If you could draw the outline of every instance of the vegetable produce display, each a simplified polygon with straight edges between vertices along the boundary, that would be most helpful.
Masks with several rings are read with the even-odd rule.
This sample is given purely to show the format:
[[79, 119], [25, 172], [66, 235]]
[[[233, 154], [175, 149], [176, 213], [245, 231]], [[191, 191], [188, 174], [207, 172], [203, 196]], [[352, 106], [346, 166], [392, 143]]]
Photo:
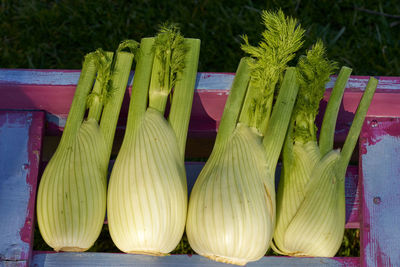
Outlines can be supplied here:
[[374, 78], [370, 79], [356, 112], [354, 120], [350, 129], [342, 150], [333, 149], [335, 125], [346, 83], [352, 70], [344, 66], [340, 72], [330, 97], [325, 113], [320, 133], [319, 144], [317, 140], [317, 128], [314, 123], [325, 89], [325, 85], [328, 81], [335, 68], [335, 64], [326, 59], [325, 52], [322, 42], [318, 41], [306, 55], [300, 58], [297, 67], [297, 77], [299, 85], [299, 91], [283, 150], [283, 170], [279, 184], [277, 195], [277, 218], [273, 244], [273, 250], [280, 254], [297, 256], [334, 257], [343, 240], [346, 213], [345, 206], [345, 175], [350, 158], [356, 144], [367, 111], [377, 86], [378, 81]]
[[[265, 255], [271, 241], [275, 225], [275, 170], [284, 140], [298, 88], [295, 67], [287, 68], [287, 63], [294, 58], [296, 51], [301, 47], [304, 30], [297, 25], [297, 21], [284, 15], [281, 11], [269, 12], [264, 11], [262, 15], [266, 30], [262, 33], [263, 39], [258, 47], [251, 46], [246, 39], [243, 48], [252, 58], [243, 58], [240, 63], [222, 117], [212, 153], [197, 179], [190, 196], [186, 229], [189, 243], [198, 254], [217, 261], [234, 264], [243, 265], [250, 261], [255, 261]], [[278, 87], [280, 89], [274, 106], [273, 99]]]
[[[98, 50], [86, 56], [65, 127], [59, 144], [56, 151], [46, 167], [40, 182], [37, 197], [37, 216], [39, 228], [45, 242], [56, 251], [85, 251], [91, 247], [99, 235], [104, 222], [106, 207], [107, 172], [116, 126], [134, 55], [128, 52], [119, 51], [115, 54]], [[87, 117], [84, 118], [86, 109], [89, 109]]]
[[[303, 45], [304, 30], [296, 19], [286, 16], [279, 11], [262, 11], [262, 22], [265, 28], [258, 46], [251, 45], [246, 35], [241, 48], [247, 54], [240, 62], [223, 113], [212, 152], [196, 181], [188, 202], [188, 193], [185, 166], [185, 151], [200, 52], [200, 39], [183, 38], [176, 24], [164, 25], [155, 37], [143, 38], [140, 43], [130, 40], [122, 42], [115, 53], [98, 50], [86, 55], [74, 97], [59, 145], [44, 171], [37, 193], [37, 216], [40, 232], [46, 243], [56, 251], [87, 251], [100, 235], [107, 209], [108, 226], [112, 241], [122, 252], [159, 256], [168, 255], [179, 243], [185, 230], [190, 246], [196, 253], [219, 262], [241, 265], [257, 260], [264, 256], [270, 246], [277, 253], [290, 256], [334, 257], [343, 241], [346, 215], [345, 198], [345, 174], [378, 82], [376, 78], [370, 78], [360, 102], [342, 150], [334, 148], [335, 125], [344, 91], [352, 70], [347, 67], [342, 67], [332, 90], [319, 133], [315, 122], [327, 83], [338, 67], [336, 63], [327, 59], [323, 43], [319, 40], [297, 60], [296, 54]], [[136, 63], [125, 134], [108, 182], [108, 167], [120, 110], [134, 58]], [[282, 170], [277, 192], [275, 185], [275, 170], [282, 150]], [[121, 51], [128, 48], [130, 52]]]
[[[141, 41], [132, 89], [132, 93], [125, 136], [110, 177], [107, 207], [109, 228], [112, 239], [118, 248], [124, 252], [155, 255], [165, 255], [174, 249], [180, 241], [184, 231], [187, 209], [187, 199], [188, 195], [184, 161], [184, 153], [194, 91], [200, 47], [200, 39], [184, 39], [175, 25], [162, 28], [160, 33], [154, 38], [145, 38]], [[164, 117], [167, 100], [173, 89], [171, 105], [167, 121]]]

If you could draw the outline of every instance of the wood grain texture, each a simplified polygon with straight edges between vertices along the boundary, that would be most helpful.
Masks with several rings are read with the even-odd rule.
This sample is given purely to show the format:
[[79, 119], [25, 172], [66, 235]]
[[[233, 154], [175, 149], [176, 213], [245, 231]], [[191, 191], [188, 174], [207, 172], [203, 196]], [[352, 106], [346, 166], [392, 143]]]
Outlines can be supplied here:
[[29, 266], [26, 261], [0, 261], [0, 267], [24, 267]]
[[[140, 255], [123, 254], [101, 253], [38, 253], [34, 255], [31, 267], [45, 267], [72, 266], [76, 267], [91, 266], [111, 266], [109, 267], [118, 266], [169, 266], [205, 266], [209, 267], [218, 266], [235, 266], [212, 261], [206, 258], [196, 255], [172, 255], [163, 257], [159, 257]], [[355, 266], [359, 266], [359, 258], [353, 258], [349, 257], [343, 258], [301, 258], [279, 257], [264, 257], [258, 261], [249, 263], [245, 266], [253, 267], [270, 266], [327, 266], [346, 266], [350, 267]]]
[[0, 111], [0, 219], [0, 261], [7, 266], [11, 264], [26, 265], [31, 256], [33, 235], [35, 202], [38, 170], [40, 158], [41, 140], [43, 133], [44, 117], [44, 113], [39, 111], [21, 112], [23, 111]]
[[345, 184], [346, 209], [346, 228], [356, 229], [360, 227], [360, 197], [361, 185], [359, 179], [358, 166], [349, 166], [347, 170]]
[[362, 201], [361, 244], [361, 249], [360, 253], [362, 266], [400, 266], [400, 195], [400, 118], [368, 118], [364, 125], [362, 134], [360, 139], [361, 145], [360, 165], [363, 184]]
[[[0, 69], [0, 83], [5, 84], [34, 85], [76, 85], [78, 81], [80, 73], [80, 70], [64, 70], [42, 69]], [[199, 72], [197, 77], [196, 88], [206, 90], [229, 90], [233, 81], [235, 74], [233, 73]], [[399, 90], [400, 86], [400, 77], [388, 77], [382, 76], [377, 78], [379, 78], [380, 82], [377, 88], [378, 92], [384, 90]], [[353, 91], [363, 91], [368, 81], [369, 76], [350, 76], [347, 87]], [[330, 82], [327, 83], [326, 88], [332, 89], [338, 75], [332, 75]], [[129, 80], [128, 85], [132, 86], [133, 71]]]

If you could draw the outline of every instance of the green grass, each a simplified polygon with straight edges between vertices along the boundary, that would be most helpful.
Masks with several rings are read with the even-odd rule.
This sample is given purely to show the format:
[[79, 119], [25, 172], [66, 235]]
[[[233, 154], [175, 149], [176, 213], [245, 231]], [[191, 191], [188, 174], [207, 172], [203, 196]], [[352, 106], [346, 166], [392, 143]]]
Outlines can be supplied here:
[[400, 5], [395, 1], [376, 0], [360, 1], [302, 1], [298, 0], [248, 1], [229, 0], [215, 1], [200, 0], [184, 1], [137, 1], [121, 4], [122, 1], [86, 1], [82, 0], [66, 1], [40, 1], [36, 0], [24, 1], [2, 0], [0, 6], [0, 68], [35, 68], [80, 69], [83, 55], [99, 47], [113, 51], [121, 40], [131, 38], [138, 40], [142, 37], [154, 35], [159, 24], [168, 21], [179, 23], [185, 36], [198, 38], [202, 40], [201, 54], [199, 71], [235, 72], [239, 60], [243, 55], [240, 49], [241, 35], [246, 33], [253, 44], [257, 42], [262, 28], [259, 15], [261, 10], [282, 8], [284, 12], [299, 19], [302, 25], [308, 29], [306, 35], [306, 47], [310, 46], [318, 37], [323, 39], [327, 47], [330, 58], [354, 69], [354, 74], [363, 75], [400, 75]]

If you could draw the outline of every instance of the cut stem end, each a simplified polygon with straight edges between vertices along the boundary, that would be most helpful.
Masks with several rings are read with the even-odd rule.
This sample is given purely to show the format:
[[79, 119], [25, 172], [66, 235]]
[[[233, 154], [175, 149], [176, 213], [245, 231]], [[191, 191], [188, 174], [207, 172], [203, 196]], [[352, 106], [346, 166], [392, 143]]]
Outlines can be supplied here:
[[143, 251], [140, 250], [136, 251], [129, 251], [125, 253], [132, 254], [139, 254], [143, 255], [160, 256], [166, 256], [170, 255], [168, 253], [164, 253], [156, 251], [150, 251], [152, 250], [147, 251]]
[[249, 262], [246, 260], [235, 258], [234, 258], [223, 256], [207, 254], [199, 254], [205, 257], [215, 261], [224, 263], [228, 264], [232, 264], [242, 266], [246, 265]]

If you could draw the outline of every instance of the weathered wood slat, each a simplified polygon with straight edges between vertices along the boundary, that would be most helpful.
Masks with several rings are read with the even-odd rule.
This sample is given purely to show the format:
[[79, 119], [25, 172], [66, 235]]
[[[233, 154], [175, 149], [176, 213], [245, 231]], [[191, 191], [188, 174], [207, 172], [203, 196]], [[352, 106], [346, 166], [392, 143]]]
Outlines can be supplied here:
[[33, 235], [35, 202], [38, 170], [39, 166], [41, 143], [41, 139], [43, 134], [44, 116], [44, 112], [38, 111], [0, 111], [0, 219], [0, 262], [5, 266], [26, 266], [31, 254]]
[[[11, 109], [38, 109], [46, 111], [47, 135], [60, 135], [65, 123], [80, 72], [75, 70], [14, 70], [0, 69], [0, 107]], [[203, 158], [208, 157], [212, 149], [212, 143], [216, 135], [225, 102], [234, 77], [233, 73], [203, 73], [198, 74], [189, 129], [186, 156], [192, 158]], [[378, 89], [368, 112], [369, 116], [389, 116], [400, 117], [400, 77], [380, 77]], [[363, 90], [368, 80], [367, 76], [352, 76], [348, 83], [345, 95], [339, 113], [335, 136], [335, 141], [339, 144], [343, 143], [350, 127], [357, 106]], [[113, 151], [114, 155], [118, 149], [122, 139], [128, 109], [130, 86], [125, 95], [121, 110], [115, 141], [116, 145]], [[323, 111], [330, 94], [329, 91], [337, 77], [333, 76], [327, 86], [328, 90], [321, 105], [321, 111], [317, 119], [317, 124], [321, 124]], [[44, 158], [48, 155], [47, 151], [52, 152], [45, 145]], [[131, 75], [129, 82], [131, 84], [133, 76]]]
[[349, 166], [347, 170], [345, 184], [346, 218], [346, 228], [356, 229], [360, 227], [360, 193], [361, 185], [359, 181], [358, 166]]
[[[140, 255], [101, 253], [38, 253], [34, 255], [31, 267], [51, 267], [72, 266], [76, 267], [91, 266], [95, 266], [99, 267], [106, 266], [112, 267], [113, 266], [164, 266], [205, 266], [209, 267], [218, 266], [234, 266], [221, 263], [219, 263], [197, 255], [172, 255], [163, 257], [159, 257]], [[345, 266], [350, 267], [355, 266], [359, 266], [359, 258], [345, 257], [347, 258], [301, 258], [279, 257], [264, 257], [258, 261], [249, 263], [245, 266], [253, 267], [276, 266], [322, 266]]]
[[[80, 70], [64, 70], [42, 69], [0, 69], [0, 83], [6, 84], [33, 85], [47, 85], [51, 86], [64, 85], [76, 85], [79, 79]], [[216, 90], [226, 90], [230, 88], [234, 78], [235, 73], [211, 72], [199, 72], [198, 76], [197, 89]], [[379, 77], [380, 82], [378, 88], [377, 87], [378, 92], [386, 90], [399, 90], [400, 86], [400, 77], [388, 77], [383, 76]], [[369, 76], [352, 76], [349, 80], [348, 86], [353, 91], [363, 91], [368, 81]], [[325, 86], [332, 89], [337, 76], [333, 75], [330, 82]], [[132, 85], [133, 71], [127, 85]]]
[[[0, 107], [11, 109], [38, 109], [46, 111], [47, 120], [54, 131], [59, 127], [64, 127], [69, 108], [80, 72], [75, 70], [16, 70], [0, 69], [0, 95]], [[204, 73], [198, 73], [192, 113], [192, 121], [196, 121], [196, 124], [190, 123], [189, 136], [209, 137], [215, 135], [227, 96], [234, 77], [233, 73]], [[371, 116], [400, 116], [400, 109], [394, 107], [400, 102], [400, 77], [381, 77], [377, 91], [368, 113]], [[347, 133], [348, 127], [368, 79], [366, 76], [352, 76], [348, 83], [339, 117], [339, 123], [337, 131], [341, 139], [341, 133]], [[127, 92], [122, 106], [121, 117], [123, 122], [128, 110], [129, 97]], [[324, 96], [325, 102], [329, 97], [329, 91], [332, 87], [337, 77], [333, 76], [327, 86], [328, 91]], [[132, 82], [132, 74], [128, 83]]]
[[26, 261], [0, 261], [0, 267], [24, 267], [29, 266]]
[[364, 125], [363, 132], [360, 139], [361, 147], [360, 164], [363, 184], [362, 201], [361, 244], [361, 262], [362, 266], [400, 266], [400, 166], [400, 118], [369, 118]]

